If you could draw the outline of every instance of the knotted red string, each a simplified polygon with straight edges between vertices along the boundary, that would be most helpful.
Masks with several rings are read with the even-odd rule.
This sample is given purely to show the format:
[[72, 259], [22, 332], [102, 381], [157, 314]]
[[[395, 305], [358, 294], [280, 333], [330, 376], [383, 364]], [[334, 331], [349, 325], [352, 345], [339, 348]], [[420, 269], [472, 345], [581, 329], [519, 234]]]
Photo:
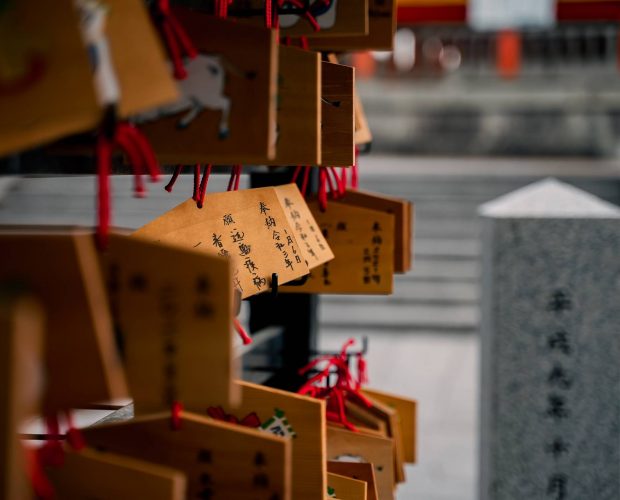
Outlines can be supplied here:
[[228, 16], [228, 7], [231, 2], [232, 4], [232, 0], [216, 0], [216, 4], [215, 15], [218, 17], [223, 18], [227, 18]]
[[[313, 376], [300, 388], [299, 393], [327, 400], [326, 415], [329, 420], [342, 424], [346, 428], [353, 431], [358, 430], [347, 420], [345, 400], [351, 400], [368, 408], [372, 407], [372, 403], [359, 391], [362, 379], [355, 380], [350, 371], [347, 351], [354, 343], [354, 339], [349, 339], [343, 346], [339, 354], [320, 356], [301, 369], [299, 373], [303, 375], [314, 369], [320, 364], [324, 364], [323, 368], [319, 370], [317, 374]], [[330, 376], [335, 373], [337, 377], [334, 387], [329, 385]], [[322, 388], [319, 384], [326, 383]]]
[[356, 146], [355, 151], [355, 162], [353, 166], [351, 168], [351, 188], [354, 189], [358, 189], [359, 181], [358, 163], [359, 151], [359, 147]]
[[199, 186], [197, 200], [196, 199], [198, 208], [202, 208], [203, 206], [207, 188], [213, 165], [209, 164], [205, 166], [202, 179]]
[[207, 413], [211, 418], [243, 426], [255, 428], [260, 427], [261, 422], [258, 416], [255, 412], [250, 413], [240, 420], [239, 418], [231, 414], [226, 413], [222, 407], [210, 407], [207, 409]]
[[173, 67], [173, 74], [175, 78], [181, 80], [187, 78], [187, 72], [183, 63], [183, 55], [193, 59], [197, 56], [197, 51], [187, 33], [171, 11], [169, 0], [156, 0], [154, 6], [156, 23], [164, 40], [164, 43], [168, 51]]
[[39, 449], [28, 454], [28, 470], [33, 489], [38, 498], [45, 500], [51, 500], [55, 498], [54, 490], [44, 471], [46, 467], [61, 467], [64, 463], [64, 451], [61, 442], [60, 428], [57, 415], [53, 415], [46, 418], [46, 441]]
[[325, 167], [319, 167], [319, 182], [317, 195], [320, 211], [325, 212], [327, 208], [327, 172]]
[[320, 31], [320, 26], [313, 15], [309, 10], [305, 10], [304, 2], [300, 0], [287, 0], [283, 3], [289, 3], [300, 9], [304, 10], [304, 14], [303, 15], [306, 20], [310, 23], [314, 31]]
[[232, 167], [231, 176], [228, 184], [227, 191], [236, 191], [239, 189], [240, 177], [241, 179], [242, 165], [236, 165]]
[[183, 166], [181, 165], [177, 165], [169, 182], [164, 188], [167, 192], [172, 192], [174, 184], [175, 184], [181, 172]]
[[115, 148], [120, 149], [126, 156], [134, 174], [135, 182], [135, 195], [139, 197], [144, 196], [144, 187], [141, 177], [142, 173], [148, 173], [152, 181], [157, 181], [159, 177], [159, 167], [155, 156], [147, 140], [139, 130], [130, 123], [117, 123], [111, 136], [105, 130], [101, 130], [97, 138], [96, 152], [97, 156], [98, 186], [98, 218], [97, 239], [100, 247], [105, 248], [107, 244], [107, 239], [110, 223], [111, 202], [109, 177], [111, 173], [112, 154]]
[[235, 329], [239, 336], [242, 340], [243, 344], [246, 345], [250, 344], [254, 341], [252, 339], [245, 330], [237, 318], [233, 318], [233, 322]]
[[172, 430], [179, 430], [181, 427], [181, 412], [183, 411], [183, 407], [182, 403], [178, 401], [174, 401], [171, 405], [171, 420], [170, 422]]
[[84, 437], [82, 433], [79, 429], [75, 427], [72, 413], [69, 409], [66, 413], [67, 426], [68, 428], [66, 432], [66, 440], [69, 445], [73, 450], [78, 451], [82, 450], [86, 445]]
[[193, 192], [192, 199], [197, 202], [198, 200], [199, 193], [200, 175], [200, 164], [196, 164], [194, 167], [193, 186]]

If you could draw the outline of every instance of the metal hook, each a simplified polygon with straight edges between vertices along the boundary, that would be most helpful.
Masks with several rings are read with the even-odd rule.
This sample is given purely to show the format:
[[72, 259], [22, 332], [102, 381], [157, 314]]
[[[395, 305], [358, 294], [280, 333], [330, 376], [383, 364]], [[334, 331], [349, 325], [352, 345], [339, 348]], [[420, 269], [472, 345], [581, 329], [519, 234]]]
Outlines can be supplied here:
[[308, 280], [311, 274], [307, 274], [295, 280], [287, 283], [286, 282], [286, 286], [303, 286]]
[[271, 284], [271, 293], [274, 298], [278, 295], [279, 284], [279, 280], [278, 273], [272, 273]]

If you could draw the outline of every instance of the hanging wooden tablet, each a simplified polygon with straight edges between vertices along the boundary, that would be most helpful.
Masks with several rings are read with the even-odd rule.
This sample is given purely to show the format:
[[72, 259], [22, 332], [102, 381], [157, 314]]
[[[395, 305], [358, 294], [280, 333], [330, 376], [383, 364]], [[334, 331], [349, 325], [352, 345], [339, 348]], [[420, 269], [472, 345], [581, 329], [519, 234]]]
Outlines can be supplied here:
[[337, 474], [366, 482], [367, 486], [367, 496], [368, 500], [379, 500], [377, 492], [375, 475], [373, 465], [366, 463], [343, 462], [337, 461], [328, 461], [327, 465], [327, 469], [329, 473]]
[[343, 199], [338, 201], [343, 203], [361, 207], [369, 208], [387, 213], [393, 214], [395, 218], [394, 231], [394, 271], [397, 273], [404, 273], [410, 270], [411, 260], [410, 256], [412, 247], [410, 237], [411, 233], [409, 219], [411, 215], [412, 205], [408, 201], [376, 193], [360, 190], [347, 190]]
[[326, 62], [322, 62], [322, 111], [321, 144], [322, 151], [321, 160], [321, 165], [330, 166], [352, 166], [355, 162], [355, 134], [354, 99], [355, 71], [353, 67]]
[[380, 500], [394, 500], [394, 494], [393, 442], [391, 439], [366, 435], [342, 429], [327, 427], [327, 452], [328, 460], [335, 461], [369, 463], [373, 465], [376, 478], [377, 489]]
[[72, 0], [59, 0], [55, 2], [41, 2], [37, 0], [7, 0], [0, 7], [0, 121], [0, 157], [74, 133], [85, 131], [94, 126], [100, 113], [92, 81], [91, 71], [86, 51], [78, 29], [78, 16]]
[[174, 401], [180, 401], [187, 410], [201, 410], [210, 396], [229, 403], [238, 403], [239, 392], [233, 381], [238, 371], [233, 351], [232, 308], [232, 290], [230, 264], [229, 260], [215, 255], [209, 255], [192, 248], [183, 248], [112, 233], [104, 259], [113, 312], [122, 340], [124, 362], [135, 411], [139, 415], [169, 409]]
[[270, 165], [308, 165], [321, 164], [321, 63], [320, 54], [291, 47], [279, 46], [279, 66], [277, 112], [277, 132], [276, 155], [274, 159], [270, 161]]
[[363, 405], [354, 403], [350, 401], [346, 403], [347, 407], [347, 411], [356, 414], [360, 419], [367, 420], [377, 419], [383, 424], [382, 428], [386, 431], [386, 437], [391, 438], [394, 442], [394, 462], [395, 482], [400, 483], [405, 482], [404, 458], [403, 441], [401, 433], [401, 426], [399, 414], [395, 409], [384, 404], [369, 397], [373, 406], [369, 408]]
[[416, 451], [417, 405], [417, 401], [380, 391], [366, 388], [361, 391], [366, 395], [382, 402], [398, 411], [400, 417], [401, 433], [403, 441], [404, 458], [407, 463], [415, 463], [417, 455]]
[[27, 286], [40, 301], [46, 312], [46, 333], [45, 360], [48, 377], [45, 390], [44, 413], [49, 414], [58, 410], [79, 407], [84, 404], [127, 397], [127, 388], [123, 368], [118, 355], [113, 331], [108, 300], [95, 248], [93, 235], [87, 231], [16, 228], [10, 231], [6, 226], [0, 233], [0, 245], [3, 257], [0, 261], [0, 281], [17, 281]]
[[335, 256], [334, 260], [312, 270], [309, 278], [303, 286], [285, 287], [282, 290], [290, 293], [379, 294], [391, 294], [393, 289], [394, 216], [383, 212], [330, 201], [325, 212], [321, 212], [316, 201], [310, 201], [309, 205], [321, 229]]
[[393, 43], [396, 26], [396, 17], [397, 11], [396, 0], [369, 0], [369, 15], [368, 32], [363, 35], [356, 35], [320, 37], [313, 37], [309, 38], [310, 49], [324, 51], [333, 51], [338, 52], [375, 50], [378, 51], [389, 51], [393, 50]]
[[231, 257], [233, 261], [233, 285], [240, 291], [243, 298], [270, 290], [273, 273], [278, 273], [279, 285], [308, 274], [308, 267], [303, 258], [293, 230], [289, 224], [274, 189], [268, 187], [211, 194], [206, 196], [203, 209], [198, 209], [193, 199], [186, 201], [133, 233], [137, 237], [165, 242], [208, 253]]
[[56, 498], [64, 500], [106, 499], [123, 500], [134, 500], [142, 498], [152, 500], [186, 500], [187, 478], [179, 470], [130, 457], [86, 448], [78, 452], [66, 450], [63, 466], [46, 468], [46, 474], [53, 485]]
[[302, 254], [309, 268], [313, 269], [333, 259], [334, 255], [330, 248], [305, 200], [301, 194], [296, 184], [274, 186], [275, 191], [283, 208], [289, 224], [293, 229]]
[[215, 499], [230, 498], [250, 498], [260, 500], [271, 500], [275, 498], [291, 500], [291, 440], [235, 424], [221, 422], [186, 412], [180, 413], [180, 427], [171, 428], [171, 418], [169, 413], [137, 418], [131, 421], [84, 429], [83, 433], [90, 446], [112, 452], [126, 455], [178, 469], [187, 476], [187, 498], [211, 498]]
[[[282, 411], [292, 431], [281, 433], [287, 435], [294, 434], [292, 441], [292, 497], [296, 500], [313, 500], [321, 497], [327, 485], [325, 464], [326, 456], [325, 427], [325, 407], [323, 401], [289, 392], [241, 381], [236, 382], [241, 390], [241, 402], [237, 407], [223, 406], [225, 412], [234, 415], [241, 421], [250, 414], [256, 415], [263, 428], [278, 409]], [[212, 398], [214, 408], [221, 406], [216, 399]]]
[[159, 159], [164, 162], [185, 164], [202, 163], [236, 164], [267, 163], [275, 157], [276, 133], [276, 106], [278, 59], [278, 48], [275, 31], [225, 19], [217, 18], [193, 10], [178, 8], [175, 12], [200, 54], [187, 63], [188, 77], [178, 83], [183, 97], [174, 104], [162, 107], [135, 117], [152, 144]]
[[0, 287], [0, 471], [0, 499], [25, 499], [34, 498], [30, 481], [27, 475], [27, 461], [24, 448], [18, 437], [18, 430], [24, 420], [40, 413], [44, 382], [43, 376], [44, 314], [39, 304], [32, 298], [10, 286], [4, 285]]
[[333, 489], [339, 500], [367, 500], [367, 485], [364, 481], [333, 473], [328, 473], [328, 486]]
[[94, 0], [107, 10], [106, 33], [109, 43], [112, 63], [120, 89], [120, 99], [118, 103], [119, 117], [126, 118], [134, 114], [146, 111], [154, 107], [174, 103], [179, 97], [179, 91], [168, 66], [158, 35], [155, 31], [144, 0]]
[[[303, 35], [309, 38], [319, 37], [353, 35], [362, 35], [368, 32], [368, 0], [315, 0], [309, 2], [309, 9], [300, 9], [292, 2], [284, 2], [284, 6], [280, 8], [279, 25], [282, 36], [298, 36]], [[241, 18], [247, 22], [263, 25], [265, 17], [265, 0], [235, 0], [228, 9], [229, 15]], [[305, 11], [311, 15], [319, 29], [317, 30], [314, 23], [308, 20]]]

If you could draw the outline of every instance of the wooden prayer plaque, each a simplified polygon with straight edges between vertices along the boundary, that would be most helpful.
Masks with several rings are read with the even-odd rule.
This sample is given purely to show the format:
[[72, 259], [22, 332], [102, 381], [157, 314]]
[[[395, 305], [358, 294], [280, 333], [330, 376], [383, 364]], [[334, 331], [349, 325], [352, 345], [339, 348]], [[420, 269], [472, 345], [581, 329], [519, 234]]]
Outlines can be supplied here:
[[46, 473], [52, 484], [57, 498], [64, 500], [105, 499], [124, 500], [146, 499], [151, 500], [185, 500], [187, 479], [183, 473], [175, 469], [126, 456], [86, 448], [78, 452], [66, 450], [62, 467], [50, 467]]
[[87, 53], [78, 28], [78, 16], [72, 0], [60, 0], [53, 2], [41, 2], [37, 0], [11, 0], [4, 2], [0, 14], [0, 88], [0, 157], [75, 133], [94, 127], [101, 113], [96, 98]]
[[43, 370], [44, 316], [42, 309], [34, 299], [3, 284], [0, 290], [0, 465], [2, 472], [0, 476], [0, 499], [26, 499], [33, 498], [31, 483], [27, 475], [27, 463], [25, 451], [17, 435], [20, 426], [26, 418], [39, 414], [44, 385]]
[[[309, 38], [351, 35], [362, 35], [368, 32], [368, 0], [331, 0], [327, 3], [320, 0], [311, 1], [309, 12], [316, 21], [320, 29], [316, 30], [311, 22], [302, 15], [296, 15], [300, 10], [291, 4], [286, 5], [292, 14], [286, 14], [282, 8], [279, 21], [281, 36], [298, 36], [303, 35]], [[261, 0], [235, 0], [229, 7], [229, 15], [238, 17], [255, 24], [265, 25], [265, 2]]]
[[351, 205], [377, 210], [394, 215], [394, 271], [397, 273], [404, 273], [410, 270], [411, 260], [410, 256], [411, 252], [410, 229], [410, 213], [412, 206], [408, 201], [376, 193], [360, 190], [347, 190], [344, 198], [339, 202]]
[[333, 473], [328, 473], [328, 486], [334, 489], [335, 493], [340, 500], [367, 500], [367, 485], [364, 481], [351, 478], [347, 476]]
[[120, 100], [118, 106], [119, 116], [125, 117], [176, 101], [180, 96], [166, 60], [159, 37], [154, 28], [145, 3], [141, 0], [105, 0], [105, 5], [109, 10], [106, 32], [110, 48], [112, 61], [120, 89]]
[[179, 429], [171, 429], [170, 412], [104, 426], [87, 428], [83, 432], [88, 444], [101, 450], [127, 455], [178, 469], [187, 476], [187, 498], [208, 498], [219, 499], [250, 498], [260, 500], [271, 500], [275, 498], [291, 500], [291, 440], [234, 424], [221, 422], [182, 411]]
[[393, 50], [393, 43], [396, 26], [396, 17], [397, 11], [396, 0], [369, 0], [369, 15], [368, 32], [364, 35], [356, 35], [321, 37], [313, 37], [309, 38], [310, 49], [322, 51], [333, 51], [337, 52], [348, 51], [364, 51], [368, 50], [385, 51], [389, 51]]
[[329, 461], [327, 464], [327, 469], [329, 473], [337, 474], [366, 482], [367, 486], [367, 496], [368, 500], [379, 500], [376, 488], [376, 482], [374, 470], [372, 464], [366, 463], [342, 462], [334, 461]]
[[355, 68], [348, 66], [324, 62], [322, 62], [322, 113], [321, 144], [322, 150], [321, 165], [328, 166], [352, 166], [355, 162], [355, 139], [354, 100]]
[[[295, 435], [291, 440], [292, 448], [292, 498], [296, 500], [312, 500], [321, 498], [327, 486], [325, 463], [326, 458], [325, 423], [325, 403], [319, 400], [289, 392], [241, 381], [236, 382], [241, 390], [241, 403], [236, 408], [223, 406], [226, 412], [234, 415], [241, 420], [249, 414], [255, 413], [263, 424], [269, 420], [277, 409], [282, 410]], [[214, 398], [214, 406], [221, 406]]]
[[279, 46], [279, 65], [277, 119], [277, 138], [275, 159], [270, 161], [270, 165], [313, 165], [321, 163], [321, 61], [320, 54], [291, 47]]
[[169, 409], [174, 401], [180, 401], [188, 410], [201, 410], [210, 396], [231, 403], [238, 402], [239, 392], [233, 382], [237, 367], [233, 350], [231, 273], [229, 260], [217, 256], [205, 254], [197, 250], [148, 241], [118, 234], [111, 234], [104, 259], [113, 312], [122, 338], [124, 362], [136, 414], [140, 415]]
[[305, 200], [301, 194], [296, 184], [273, 186], [289, 223], [293, 229], [302, 254], [309, 268], [312, 269], [321, 265], [333, 259], [334, 255], [330, 248]]
[[87, 231], [71, 230], [30, 229], [23, 227], [10, 229], [5, 226], [0, 232], [0, 245], [3, 257], [0, 261], [0, 281], [13, 281], [24, 284], [39, 299], [46, 312], [46, 329], [45, 360], [48, 379], [45, 390], [44, 413], [48, 414], [63, 409], [74, 408], [89, 403], [127, 397], [127, 389], [123, 368], [118, 355], [113, 331], [108, 300], [95, 248], [93, 235]]
[[192, 199], [184, 202], [133, 233], [137, 237], [160, 241], [188, 248], [195, 248], [199, 251], [233, 258], [233, 285], [240, 291], [243, 298], [270, 290], [272, 273], [278, 273], [279, 285], [308, 274], [308, 268], [293, 230], [289, 224], [274, 188], [266, 187], [247, 190], [208, 194], [201, 210]]
[[401, 433], [403, 441], [404, 458], [406, 463], [416, 463], [417, 457], [416, 449], [417, 405], [417, 401], [380, 391], [366, 388], [361, 391], [366, 395], [382, 402], [398, 411], [400, 418]]
[[186, 164], [201, 163], [236, 164], [267, 163], [275, 157], [276, 135], [276, 106], [278, 59], [278, 48], [275, 31], [238, 22], [233, 19], [221, 19], [193, 10], [178, 8], [173, 11], [200, 53], [187, 63], [188, 77], [178, 83], [183, 97], [175, 103], [135, 117], [147, 136], [161, 162]]
[[312, 270], [309, 279], [303, 286], [283, 287], [286, 292], [293, 293], [375, 294], [391, 294], [393, 289], [394, 216], [383, 212], [330, 201], [325, 212], [321, 212], [316, 201], [311, 201], [309, 205], [321, 229], [335, 256], [334, 260]]
[[332, 427], [327, 427], [327, 452], [328, 460], [335, 461], [369, 463], [373, 465], [375, 473], [378, 493], [381, 500], [394, 500], [394, 478], [393, 443], [391, 439], [366, 435]]

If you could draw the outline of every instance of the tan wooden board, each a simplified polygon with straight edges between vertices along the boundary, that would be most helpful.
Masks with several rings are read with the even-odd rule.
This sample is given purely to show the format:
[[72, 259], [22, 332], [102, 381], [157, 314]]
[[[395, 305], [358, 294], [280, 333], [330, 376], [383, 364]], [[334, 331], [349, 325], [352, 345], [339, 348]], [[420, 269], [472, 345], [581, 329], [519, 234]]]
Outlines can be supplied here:
[[241, 293], [244, 298], [270, 289], [272, 273], [278, 273], [280, 285], [308, 274], [309, 270], [275, 191], [272, 187], [245, 190], [210, 194], [206, 196], [203, 208], [199, 210], [193, 200], [186, 201], [144, 226], [133, 234], [137, 237], [160, 241], [198, 250], [202, 252], [230, 256], [233, 260], [233, 284]]
[[328, 472], [337, 474], [366, 482], [367, 486], [367, 496], [368, 500], [379, 500], [378, 493], [377, 494], [375, 473], [372, 464], [366, 463], [341, 462], [335, 461], [328, 461], [327, 466]]
[[118, 110], [120, 116], [125, 117], [174, 101], [180, 96], [166, 60], [159, 37], [153, 26], [146, 4], [141, 0], [104, 0], [109, 10], [109, 16], [107, 20], [107, 32], [113, 65], [120, 87], [120, 99]]
[[[315, 31], [311, 24], [301, 16], [285, 15], [280, 16], [280, 29], [282, 36], [296, 36], [303, 35], [309, 38], [351, 35], [362, 35], [368, 32], [368, 0], [332, 0], [332, 7], [325, 12], [315, 17], [321, 27], [320, 31]], [[237, 16], [247, 22], [264, 25], [264, 13], [265, 3], [260, 0], [235, 0], [229, 8], [229, 15]]]
[[53, 486], [56, 497], [63, 500], [107, 499], [126, 500], [148, 499], [153, 500], [186, 500], [186, 478], [183, 473], [175, 469], [126, 456], [86, 448], [78, 452], [66, 450], [62, 467], [50, 467], [45, 471]]
[[112, 308], [122, 338], [123, 358], [136, 414], [140, 415], [169, 409], [174, 401], [180, 401], [187, 410], [199, 411], [211, 396], [233, 404], [239, 400], [239, 391], [233, 381], [239, 369], [234, 354], [232, 323], [232, 292], [230, 262], [225, 258], [206, 254], [197, 250], [153, 242], [118, 234], [110, 234], [108, 249], [103, 256]]
[[0, 287], [0, 365], [0, 466], [3, 473], [0, 476], [0, 498], [25, 500], [34, 497], [27, 473], [27, 462], [24, 450], [17, 433], [21, 424], [29, 417], [36, 415], [40, 412], [43, 387], [44, 312], [36, 300], [5, 285]]
[[0, 68], [0, 157], [94, 127], [100, 115], [100, 110], [96, 98], [87, 54], [78, 29], [78, 17], [71, 0], [59, 0], [55, 2], [42, 2], [35, 0], [22, 0], [9, 3], [0, 15], [0, 59], [3, 63]]
[[321, 497], [327, 486], [325, 465], [326, 461], [325, 409], [323, 401], [289, 392], [241, 381], [237, 382], [241, 392], [240, 404], [235, 407], [222, 405], [216, 399], [212, 399], [214, 407], [222, 406], [226, 412], [235, 416], [240, 420], [251, 413], [256, 413], [262, 423], [266, 422], [274, 413], [276, 409], [283, 410], [289, 423], [297, 435], [291, 440], [292, 450], [292, 497], [296, 500], [313, 500]]
[[330, 201], [325, 212], [321, 212], [316, 201], [310, 201], [309, 205], [335, 256], [334, 260], [312, 270], [309, 279], [303, 286], [283, 287], [283, 291], [291, 293], [377, 294], [390, 294], [393, 289], [393, 254], [394, 216], [383, 212]]
[[188, 63], [188, 78], [179, 82], [183, 99], [172, 106], [138, 116], [140, 127], [148, 137], [158, 157], [162, 162], [187, 164], [200, 163], [235, 164], [267, 163], [275, 157], [276, 135], [276, 106], [278, 63], [278, 47], [274, 31], [237, 22], [233, 19], [220, 19], [195, 11], [179, 8], [174, 12], [199, 51], [198, 57]]
[[270, 161], [270, 165], [313, 165], [321, 163], [321, 60], [319, 53], [307, 51], [292, 47], [280, 46], [279, 51], [279, 64], [276, 157]]
[[401, 199], [367, 191], [359, 190], [347, 190], [345, 196], [340, 202], [381, 211], [394, 215], [394, 272], [399, 273], [406, 273], [410, 268], [410, 257], [412, 244], [410, 238], [411, 234], [410, 230], [409, 217], [411, 208], [411, 204], [406, 200]]
[[400, 416], [400, 420], [403, 442], [404, 458], [407, 463], [415, 463], [417, 460], [416, 439], [417, 417], [417, 402], [414, 400], [372, 389], [365, 388], [362, 392], [367, 395], [377, 400], [381, 401], [397, 410]]
[[171, 429], [170, 413], [141, 417], [125, 422], [84, 429], [84, 434], [90, 446], [107, 451], [126, 455], [178, 469], [187, 476], [187, 498], [203, 498], [210, 494], [214, 498], [251, 498], [259, 500], [269, 500], [276, 498], [291, 500], [291, 454], [292, 448], [290, 440], [241, 426], [217, 421], [182, 411], [180, 429]]
[[322, 61], [322, 113], [321, 144], [322, 150], [321, 165], [328, 166], [352, 166], [355, 162], [355, 127], [354, 104], [355, 71], [353, 67]]
[[343, 52], [344, 51], [363, 51], [367, 50], [388, 51], [393, 50], [393, 43], [397, 17], [396, 18], [397, 10], [396, 0], [369, 0], [369, 15], [368, 32], [364, 35], [356, 35], [336, 37], [313, 37], [309, 39], [310, 47], [314, 50]]
[[328, 473], [328, 485], [333, 488], [334, 488], [335, 492], [339, 499], [344, 500], [367, 500], [367, 484], [363, 481], [351, 478], [347, 476], [334, 473]]
[[372, 143], [372, 135], [364, 109], [362, 101], [356, 88], [354, 94], [354, 103], [355, 125], [355, 143], [357, 146]]
[[393, 441], [387, 438], [371, 436], [336, 428], [327, 427], [327, 455], [329, 461], [339, 461], [371, 463], [375, 471], [377, 489], [380, 500], [394, 500], [394, 482]]
[[294, 230], [296, 239], [309, 269], [315, 268], [333, 259], [334, 255], [319, 227], [305, 200], [301, 194], [296, 184], [286, 184], [288, 185], [273, 186], [283, 208], [289, 224]]
[[87, 231], [75, 230], [30, 229], [26, 226], [12, 229], [5, 227], [0, 229], [0, 246], [3, 258], [0, 262], [0, 281], [14, 280], [27, 286], [40, 301], [46, 312], [46, 338], [45, 357], [47, 376], [44, 409], [46, 413], [94, 402], [127, 397], [127, 387], [122, 365], [116, 347], [107, 295], [99, 266], [93, 235]]

